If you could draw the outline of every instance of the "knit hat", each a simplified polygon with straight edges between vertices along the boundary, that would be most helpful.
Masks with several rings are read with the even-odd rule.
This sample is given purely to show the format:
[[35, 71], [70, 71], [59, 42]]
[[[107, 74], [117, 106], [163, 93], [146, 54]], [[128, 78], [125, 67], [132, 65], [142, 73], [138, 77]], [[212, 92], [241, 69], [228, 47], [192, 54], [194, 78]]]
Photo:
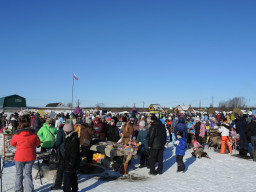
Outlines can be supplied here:
[[200, 121], [200, 119], [201, 118], [197, 117], [196, 116], [195, 121]]
[[46, 123], [50, 124], [54, 124], [54, 119], [50, 118], [48, 118], [46, 122]]
[[63, 128], [64, 131], [67, 132], [72, 132], [74, 130], [73, 125], [69, 124], [65, 124]]
[[182, 137], [183, 137], [183, 132], [182, 131], [178, 131], [177, 134], [178, 135]]

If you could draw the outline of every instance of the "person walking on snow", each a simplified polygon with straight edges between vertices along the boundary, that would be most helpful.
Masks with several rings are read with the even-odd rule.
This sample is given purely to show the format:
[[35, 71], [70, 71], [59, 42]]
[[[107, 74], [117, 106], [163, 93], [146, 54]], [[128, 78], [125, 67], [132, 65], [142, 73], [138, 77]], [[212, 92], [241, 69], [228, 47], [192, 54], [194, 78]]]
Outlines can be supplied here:
[[219, 127], [219, 131], [221, 134], [221, 149], [220, 153], [223, 154], [225, 153], [225, 144], [226, 142], [229, 149], [229, 152], [232, 153], [232, 149], [229, 143], [230, 143], [230, 136], [229, 138], [230, 133], [229, 133], [231, 129], [231, 126], [227, 123], [227, 119], [225, 118], [224, 118], [220, 128]]

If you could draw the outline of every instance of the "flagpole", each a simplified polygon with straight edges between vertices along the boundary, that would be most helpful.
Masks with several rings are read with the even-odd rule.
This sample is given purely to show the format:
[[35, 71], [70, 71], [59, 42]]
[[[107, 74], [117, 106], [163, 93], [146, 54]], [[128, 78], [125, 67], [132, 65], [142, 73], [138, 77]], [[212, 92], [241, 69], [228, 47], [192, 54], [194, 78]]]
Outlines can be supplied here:
[[72, 78], [73, 78], [72, 93], [72, 102], [71, 111], [72, 113], [73, 103], [73, 94], [74, 82], [74, 73]]

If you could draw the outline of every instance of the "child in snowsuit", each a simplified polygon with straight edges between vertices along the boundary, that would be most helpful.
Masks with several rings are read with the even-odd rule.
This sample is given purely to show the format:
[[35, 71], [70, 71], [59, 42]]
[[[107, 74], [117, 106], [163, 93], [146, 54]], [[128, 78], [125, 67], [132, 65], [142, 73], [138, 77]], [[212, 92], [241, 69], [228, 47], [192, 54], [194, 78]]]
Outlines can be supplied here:
[[185, 171], [185, 165], [183, 161], [183, 156], [185, 155], [186, 147], [186, 138], [183, 138], [183, 133], [182, 131], [178, 131], [177, 134], [177, 139], [174, 143], [176, 148], [176, 156], [177, 168], [177, 172]]

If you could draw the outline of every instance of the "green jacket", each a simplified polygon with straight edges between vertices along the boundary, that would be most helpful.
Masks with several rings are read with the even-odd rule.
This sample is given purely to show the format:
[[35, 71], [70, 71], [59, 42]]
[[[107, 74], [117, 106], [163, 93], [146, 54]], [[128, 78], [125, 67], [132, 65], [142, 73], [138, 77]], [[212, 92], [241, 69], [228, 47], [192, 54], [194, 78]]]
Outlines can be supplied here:
[[42, 127], [39, 130], [37, 134], [41, 142], [41, 147], [46, 148], [52, 148], [54, 146], [55, 140], [57, 134], [57, 130], [54, 126], [50, 127], [49, 127], [45, 122]]

